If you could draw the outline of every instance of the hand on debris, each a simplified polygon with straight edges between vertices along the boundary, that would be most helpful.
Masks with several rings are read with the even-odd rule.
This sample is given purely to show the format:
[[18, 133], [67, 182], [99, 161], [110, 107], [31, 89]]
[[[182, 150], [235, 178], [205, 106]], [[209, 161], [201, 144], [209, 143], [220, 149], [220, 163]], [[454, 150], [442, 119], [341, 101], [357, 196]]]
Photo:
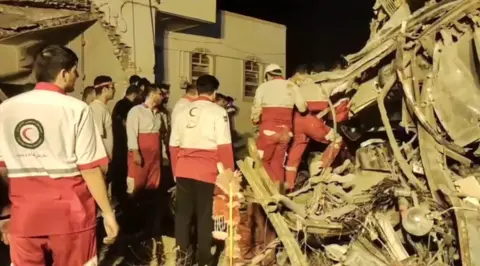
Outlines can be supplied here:
[[115, 214], [113, 212], [111, 213], [102, 215], [103, 217], [103, 221], [106, 233], [106, 237], [103, 239], [103, 243], [106, 244], [112, 244], [114, 243], [119, 231], [119, 226], [116, 220]]

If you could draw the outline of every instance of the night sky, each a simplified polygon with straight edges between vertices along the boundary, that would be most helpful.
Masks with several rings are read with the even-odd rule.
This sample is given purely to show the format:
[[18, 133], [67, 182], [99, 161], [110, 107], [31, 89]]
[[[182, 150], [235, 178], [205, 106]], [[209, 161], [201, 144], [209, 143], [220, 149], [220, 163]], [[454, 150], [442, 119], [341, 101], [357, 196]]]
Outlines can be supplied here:
[[369, 24], [373, 13], [372, 8], [375, 0], [255, 0], [217, 0], [219, 9], [225, 10], [282, 24], [287, 25], [287, 72], [291, 73], [298, 64], [312, 64], [318, 62], [329, 64], [345, 55], [358, 51], [365, 44], [369, 34]]

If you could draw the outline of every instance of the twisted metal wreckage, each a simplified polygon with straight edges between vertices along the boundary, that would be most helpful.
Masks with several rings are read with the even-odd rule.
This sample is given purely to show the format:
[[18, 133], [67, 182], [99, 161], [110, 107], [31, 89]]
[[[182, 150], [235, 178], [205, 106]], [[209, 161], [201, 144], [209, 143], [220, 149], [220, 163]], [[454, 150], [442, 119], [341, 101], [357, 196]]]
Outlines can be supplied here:
[[[333, 95], [341, 88], [348, 88], [344, 92], [353, 93], [350, 118], [347, 123], [335, 126], [351, 145], [355, 160], [345, 160], [341, 165], [311, 178], [292, 194], [282, 195], [269, 179], [257, 154], [253, 139], [249, 143], [250, 157], [236, 162], [250, 186], [253, 200], [262, 206], [275, 230], [283, 247], [277, 254], [279, 265], [369, 265], [373, 266], [396, 265], [480, 265], [480, 253], [475, 251], [480, 244], [480, 184], [479, 146], [480, 134], [479, 120], [480, 116], [480, 0], [430, 1], [415, 9], [414, 4], [400, 1], [378, 0], [374, 8], [376, 16], [371, 25], [372, 34], [366, 45], [360, 52], [347, 56], [348, 68], [339, 71], [318, 73], [312, 76], [319, 88]], [[310, 169], [316, 169], [317, 156], [312, 156], [309, 165]]]

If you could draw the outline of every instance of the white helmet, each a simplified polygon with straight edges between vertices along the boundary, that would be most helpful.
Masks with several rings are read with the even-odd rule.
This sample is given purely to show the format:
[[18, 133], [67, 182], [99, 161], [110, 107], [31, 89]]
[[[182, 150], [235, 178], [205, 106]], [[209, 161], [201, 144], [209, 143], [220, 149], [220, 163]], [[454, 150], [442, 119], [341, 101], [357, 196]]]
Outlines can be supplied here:
[[279, 65], [275, 64], [270, 64], [265, 68], [264, 75], [265, 75], [270, 72], [274, 72], [274, 71], [278, 73], [279, 72], [281, 76], [281, 73], [283, 73], [282, 69]]

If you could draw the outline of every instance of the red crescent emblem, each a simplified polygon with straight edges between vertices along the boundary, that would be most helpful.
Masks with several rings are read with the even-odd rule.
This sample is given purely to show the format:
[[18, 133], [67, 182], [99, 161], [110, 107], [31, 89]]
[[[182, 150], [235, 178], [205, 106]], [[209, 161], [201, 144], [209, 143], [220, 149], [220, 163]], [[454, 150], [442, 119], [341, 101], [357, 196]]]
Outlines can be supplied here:
[[30, 142], [32, 141], [27, 135], [28, 131], [32, 129], [33, 128], [25, 128], [21, 133], [23, 137], [24, 138]]

